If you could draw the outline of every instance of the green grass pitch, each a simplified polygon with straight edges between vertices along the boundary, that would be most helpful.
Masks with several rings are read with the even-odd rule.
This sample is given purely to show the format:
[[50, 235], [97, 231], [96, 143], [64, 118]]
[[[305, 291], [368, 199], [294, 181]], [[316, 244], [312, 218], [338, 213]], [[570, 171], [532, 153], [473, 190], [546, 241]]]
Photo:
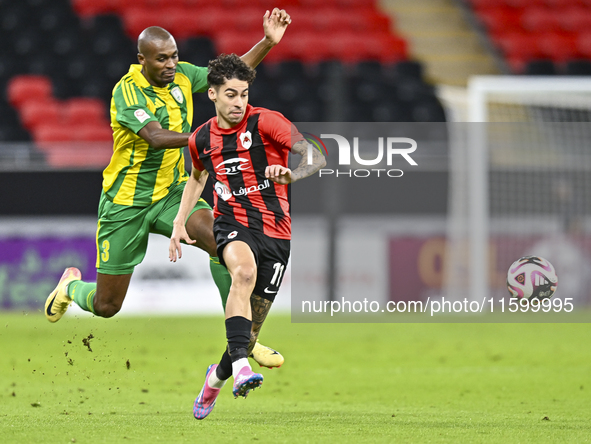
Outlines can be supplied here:
[[265, 383], [245, 399], [232, 399], [230, 383], [223, 389], [212, 415], [200, 422], [192, 418], [192, 404], [201, 387], [207, 365], [218, 361], [224, 346], [223, 321], [221, 317], [117, 317], [109, 319], [67, 317], [52, 326], [40, 312], [0, 315], [0, 443], [80, 443], [313, 442], [414, 442], [589, 442], [591, 437], [591, 326], [587, 324], [291, 324], [288, 316], [270, 315], [261, 335], [262, 342], [280, 350], [287, 360], [281, 369], [263, 369]]

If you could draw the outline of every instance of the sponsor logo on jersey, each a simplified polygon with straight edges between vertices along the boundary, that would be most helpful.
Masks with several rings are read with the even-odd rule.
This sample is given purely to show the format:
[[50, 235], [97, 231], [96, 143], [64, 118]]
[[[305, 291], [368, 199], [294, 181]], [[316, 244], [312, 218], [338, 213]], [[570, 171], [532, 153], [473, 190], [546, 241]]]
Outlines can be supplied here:
[[234, 175], [238, 174], [242, 171], [250, 168], [248, 159], [241, 158], [237, 157], [225, 161], [215, 166], [216, 174], [223, 175]]
[[251, 147], [252, 143], [252, 136], [250, 131], [246, 131], [246, 132], [240, 134], [239, 138], [243, 147], [248, 150]]
[[180, 104], [182, 104], [184, 99], [183, 96], [182, 92], [178, 86], [175, 86], [170, 92], [174, 99]]
[[134, 112], [134, 116], [137, 118], [140, 123], [142, 123], [150, 117], [143, 109], [139, 109]]
[[270, 186], [270, 182], [267, 178], [264, 182], [258, 185], [254, 185], [247, 188], [243, 187], [242, 187], [237, 191], [232, 192], [235, 196], [246, 195], [250, 193], [262, 190], [267, 188]]
[[214, 187], [215, 191], [216, 191], [217, 195], [225, 201], [226, 201], [232, 197], [232, 194], [228, 188], [224, 183], [217, 181]]

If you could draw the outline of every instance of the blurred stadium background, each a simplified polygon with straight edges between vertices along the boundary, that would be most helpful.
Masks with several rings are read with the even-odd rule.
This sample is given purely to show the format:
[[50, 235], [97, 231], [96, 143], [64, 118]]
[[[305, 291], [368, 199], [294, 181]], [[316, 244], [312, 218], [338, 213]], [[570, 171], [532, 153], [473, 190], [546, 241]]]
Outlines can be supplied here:
[[[460, 286], [479, 280], [487, 289], [502, 295], [505, 267], [543, 241], [544, 254], [573, 287], [568, 294], [589, 302], [590, 237], [588, 115], [591, 107], [586, 79], [591, 73], [591, 0], [291, 0], [221, 1], [189, 0], [0, 0], [0, 34], [3, 44], [0, 73], [0, 308], [9, 310], [38, 309], [66, 266], [78, 265], [89, 280], [94, 272], [94, 229], [102, 173], [112, 151], [108, 112], [111, 89], [136, 59], [136, 37], [146, 26], [162, 25], [176, 37], [181, 59], [203, 66], [219, 52], [243, 53], [262, 37], [262, 14], [275, 6], [285, 8], [294, 19], [280, 45], [273, 49], [258, 69], [250, 103], [280, 111], [293, 122], [408, 122], [410, 128], [430, 128], [419, 141], [419, 167], [385, 193], [382, 206], [341, 212], [334, 250], [336, 258], [332, 293], [326, 290], [330, 247], [325, 230], [312, 216], [293, 228], [307, 230], [310, 244], [319, 245], [313, 291], [320, 299], [334, 293], [352, 300], [370, 293], [380, 300], [422, 299], [444, 294], [451, 281]], [[215, 291], [200, 251], [173, 266], [166, 262], [166, 239], [153, 238], [146, 261], [136, 271], [124, 311], [161, 311], [162, 291], [179, 296], [166, 308], [171, 312], [220, 310], [214, 298], [193, 296]], [[511, 85], [471, 103], [482, 75], [506, 78]], [[496, 122], [495, 140], [476, 144], [464, 122]], [[214, 111], [205, 94], [195, 95], [194, 127], [209, 119]], [[546, 82], [526, 92], [538, 77]], [[541, 121], [559, 124], [554, 132]], [[486, 202], [476, 211], [470, 204]]]

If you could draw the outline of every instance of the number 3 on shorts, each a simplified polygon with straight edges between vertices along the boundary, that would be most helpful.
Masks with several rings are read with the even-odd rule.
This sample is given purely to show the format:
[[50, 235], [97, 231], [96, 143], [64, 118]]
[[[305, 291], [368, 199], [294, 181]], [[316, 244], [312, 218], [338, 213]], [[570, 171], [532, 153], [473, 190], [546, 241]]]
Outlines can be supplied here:
[[102, 243], [102, 249], [101, 258], [102, 262], [108, 262], [109, 258], [109, 252], [110, 244], [108, 240], [104, 240]]

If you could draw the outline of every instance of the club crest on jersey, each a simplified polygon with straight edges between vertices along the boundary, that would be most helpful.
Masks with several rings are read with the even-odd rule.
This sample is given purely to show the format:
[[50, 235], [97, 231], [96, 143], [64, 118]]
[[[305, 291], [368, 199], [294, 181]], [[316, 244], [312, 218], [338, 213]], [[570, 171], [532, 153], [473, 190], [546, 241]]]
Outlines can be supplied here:
[[237, 231], [233, 231], [227, 236], [230, 240], [231, 239], [235, 238], [238, 234], [238, 232]]
[[225, 184], [219, 181], [217, 181], [214, 187], [215, 190], [218, 196], [225, 201], [229, 200], [232, 196], [231, 192]]
[[182, 92], [178, 86], [175, 86], [170, 92], [174, 99], [180, 104], [182, 104], [184, 99], [183, 96]]
[[248, 150], [251, 147], [252, 143], [252, 136], [250, 131], [246, 131], [246, 132], [240, 134], [239, 138], [243, 147]]

